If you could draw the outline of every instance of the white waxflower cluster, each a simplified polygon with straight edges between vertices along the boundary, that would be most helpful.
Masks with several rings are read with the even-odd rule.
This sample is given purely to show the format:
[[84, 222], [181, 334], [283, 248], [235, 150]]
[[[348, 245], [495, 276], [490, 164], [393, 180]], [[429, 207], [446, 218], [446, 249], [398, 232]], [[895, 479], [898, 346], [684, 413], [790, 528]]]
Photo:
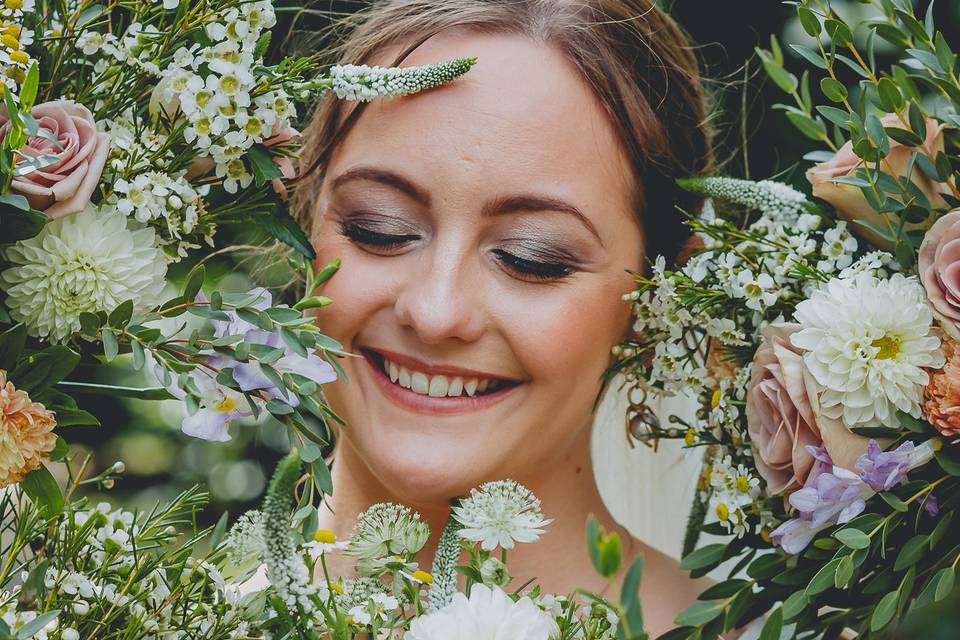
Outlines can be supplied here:
[[700, 485], [702, 498], [708, 498], [710, 509], [722, 525], [726, 527], [727, 531], [741, 537], [747, 533], [747, 517], [742, 508], [752, 505], [761, 495], [760, 479], [750, 472], [746, 465], [735, 463], [729, 454], [722, 454], [722, 448], [716, 448], [720, 454], [715, 456], [705, 465]]
[[284, 88], [270, 86], [255, 75], [254, 69], [263, 62], [257, 44], [266, 31], [277, 23], [272, 3], [262, 0], [229, 8], [218, 22], [208, 23], [205, 30], [212, 43], [207, 47], [194, 46], [177, 50], [171, 65], [164, 69], [151, 103], [154, 118], [161, 112], [166, 118], [175, 118], [180, 111], [186, 119], [185, 140], [197, 148], [198, 156], [212, 158], [215, 175], [223, 180], [224, 189], [232, 193], [249, 186], [254, 177], [243, 159], [255, 143], [271, 144], [271, 140], [290, 128], [290, 119], [295, 116], [295, 107]]
[[29, 54], [25, 51], [26, 47], [33, 43], [33, 32], [23, 25], [23, 15], [34, 11], [35, 0], [5, 0], [0, 6], [0, 98], [2, 98], [5, 88], [11, 90], [12, 94], [16, 97], [18, 87], [25, 79], [27, 70], [33, 61]]
[[516, 542], [528, 543], [537, 541], [547, 525], [553, 520], [545, 518], [541, 510], [539, 499], [527, 488], [512, 480], [489, 482], [471, 491], [470, 495], [452, 509], [452, 516], [461, 526], [457, 533], [463, 539], [479, 543], [482, 549], [489, 551], [499, 547], [508, 550], [513, 548]]
[[444, 84], [465, 73], [476, 60], [471, 58], [464, 58], [442, 63], [416, 67], [378, 67], [366, 65], [336, 65], [329, 70], [331, 88], [340, 99], [368, 101], [378, 97], [398, 97], [418, 92]]
[[159, 171], [147, 171], [134, 176], [131, 180], [119, 179], [114, 183], [114, 193], [108, 201], [119, 213], [158, 228], [162, 245], [172, 245], [176, 256], [181, 259], [187, 255], [187, 249], [198, 246], [187, 240], [195, 231], [204, 208], [203, 197], [209, 192], [209, 184], [196, 188], [185, 178], [186, 171], [172, 175]]
[[[42, 579], [45, 592], [43, 600], [49, 611], [60, 611], [32, 638], [56, 640], [79, 640], [79, 629], [89, 626], [91, 620], [111, 610], [114, 620], [122, 620], [125, 629], [138, 633], [137, 637], [170, 640], [185, 638], [224, 637], [224, 630], [233, 627], [239, 634], [245, 626], [231, 606], [240, 598], [237, 590], [227, 585], [217, 568], [208, 563], [189, 559], [179, 575], [172, 567], [148, 565], [145, 555], [157, 546], [172, 543], [179, 533], [173, 528], [145, 531], [132, 513], [112, 508], [109, 503], [102, 502], [88, 509], [72, 512], [57, 545], [69, 545], [69, 553], [52, 553]], [[17, 598], [0, 597], [7, 604], [0, 608], [0, 616], [14, 632], [39, 616], [35, 611], [16, 609]], [[167, 599], [184, 581], [200, 586], [193, 595], [204, 592], [207, 597], [184, 598], [172, 607]], [[136, 580], [130, 580], [131, 572], [138, 576]]]
[[4, 257], [11, 266], [0, 274], [0, 280], [7, 294], [6, 303], [14, 320], [25, 323], [30, 334], [56, 342], [64, 341], [81, 327], [79, 317], [84, 312], [111, 311], [127, 300], [133, 300], [136, 310], [151, 307], [163, 286], [168, 262], [158, 245], [155, 231], [150, 228], [137, 228], [138, 224], [104, 209], [89, 205], [83, 212], [53, 220], [34, 238], [18, 242], [4, 250]]

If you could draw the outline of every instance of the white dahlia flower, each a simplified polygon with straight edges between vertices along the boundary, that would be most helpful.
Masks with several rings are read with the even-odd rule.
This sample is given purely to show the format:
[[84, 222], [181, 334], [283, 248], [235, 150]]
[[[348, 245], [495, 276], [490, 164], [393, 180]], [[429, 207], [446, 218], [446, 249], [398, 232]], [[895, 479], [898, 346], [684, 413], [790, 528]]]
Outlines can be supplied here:
[[5, 250], [4, 256], [13, 266], [0, 273], [0, 281], [7, 294], [6, 303], [14, 320], [25, 323], [31, 335], [61, 342], [80, 329], [79, 315], [83, 312], [110, 311], [127, 300], [133, 300], [136, 308], [150, 307], [163, 287], [167, 263], [163, 253], [158, 247], [154, 230], [149, 228], [129, 228], [126, 217], [88, 205], [83, 212], [53, 220], [34, 238], [19, 242]]
[[436, 612], [415, 618], [412, 622], [410, 630], [404, 635], [404, 640], [548, 640], [558, 636], [559, 628], [551, 615], [543, 611], [529, 597], [521, 597], [515, 602], [502, 590], [475, 583], [471, 588], [469, 599], [461, 593], [457, 593], [450, 604]]
[[938, 337], [932, 334], [933, 317], [925, 301], [924, 291], [916, 278], [895, 274], [888, 280], [879, 279], [868, 273], [861, 273], [851, 278], [830, 280], [797, 306], [795, 318], [804, 328], [791, 337], [792, 344], [805, 351], [804, 362], [818, 385], [820, 410], [827, 417], [841, 420], [849, 428], [861, 426], [897, 426], [897, 409], [919, 418], [923, 389], [929, 380], [925, 368], [941, 368], [945, 362]]

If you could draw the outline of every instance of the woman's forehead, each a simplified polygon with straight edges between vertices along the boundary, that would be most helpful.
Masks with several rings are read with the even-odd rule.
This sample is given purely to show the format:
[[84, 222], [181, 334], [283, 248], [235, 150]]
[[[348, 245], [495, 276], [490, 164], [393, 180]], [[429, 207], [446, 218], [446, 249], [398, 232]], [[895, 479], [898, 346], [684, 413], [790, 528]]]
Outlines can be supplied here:
[[[605, 190], [610, 206], [619, 195], [629, 210], [632, 180], [630, 165], [610, 121], [600, 103], [574, 66], [559, 49], [516, 35], [493, 35], [460, 31], [436, 36], [421, 45], [403, 62], [404, 66], [425, 64], [463, 56], [477, 56], [478, 62], [468, 73], [451, 84], [406, 98], [374, 101], [365, 110], [337, 153], [343, 163], [369, 162], [371, 158], [404, 160], [416, 158], [418, 165], [441, 179], [443, 173], [482, 172], [504, 187], [513, 182], [536, 183], [574, 191]], [[391, 64], [400, 50], [394, 47], [371, 61], [376, 64]]]

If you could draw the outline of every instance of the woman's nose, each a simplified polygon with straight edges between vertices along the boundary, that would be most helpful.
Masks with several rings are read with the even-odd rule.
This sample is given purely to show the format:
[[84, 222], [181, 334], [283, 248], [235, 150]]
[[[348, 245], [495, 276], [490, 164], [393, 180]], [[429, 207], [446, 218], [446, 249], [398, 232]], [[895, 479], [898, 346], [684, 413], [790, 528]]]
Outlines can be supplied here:
[[411, 328], [424, 344], [438, 344], [451, 339], [469, 342], [477, 339], [482, 335], [484, 313], [479, 301], [479, 284], [476, 280], [477, 268], [471, 268], [455, 255], [446, 258], [424, 259], [420, 261], [421, 268], [412, 271], [399, 289], [395, 304], [395, 312], [401, 325]]

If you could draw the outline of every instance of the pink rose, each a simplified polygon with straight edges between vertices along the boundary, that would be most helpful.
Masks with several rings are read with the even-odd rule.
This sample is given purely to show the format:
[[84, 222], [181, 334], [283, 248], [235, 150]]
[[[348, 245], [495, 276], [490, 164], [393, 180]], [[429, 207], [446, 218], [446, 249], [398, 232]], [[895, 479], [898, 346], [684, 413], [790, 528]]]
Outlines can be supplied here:
[[815, 462], [813, 455], [806, 449], [808, 445], [825, 447], [836, 466], [851, 469], [859, 456], [867, 450], [868, 439], [852, 433], [838, 421], [829, 419], [820, 414], [815, 382], [803, 361], [802, 352], [791, 344], [789, 336], [801, 329], [800, 325], [785, 323], [770, 326], [764, 331], [763, 340], [754, 358], [751, 381], [748, 389], [745, 411], [757, 469], [766, 482], [770, 493], [775, 494], [793, 491], [805, 485]]
[[954, 210], [939, 218], [927, 232], [921, 244], [918, 259], [918, 269], [931, 309], [939, 321], [942, 328], [955, 340], [960, 341], [960, 210]]
[[[853, 153], [852, 142], [847, 141], [837, 152], [832, 159], [815, 165], [806, 171], [806, 176], [813, 188], [813, 195], [826, 201], [835, 207], [840, 217], [849, 222], [859, 220], [870, 223], [882, 229], [888, 229], [888, 223], [885, 217], [875, 211], [866, 200], [858, 187], [845, 184], [834, 184], [831, 180], [841, 177], [854, 175], [855, 171], [863, 165], [863, 161]], [[890, 139], [890, 152], [881, 163], [881, 169], [896, 176], [905, 176], [913, 149]], [[931, 180], [916, 166], [912, 171], [911, 179], [925, 195], [933, 208], [947, 206], [941, 194], [950, 191], [945, 185]], [[944, 148], [942, 129], [944, 125], [933, 119], [926, 119], [927, 134], [923, 147], [932, 157]], [[892, 246], [875, 233], [860, 225], [851, 224], [850, 229], [879, 248], [890, 250]], [[896, 114], [887, 114], [880, 119], [885, 127], [904, 128]], [[905, 225], [906, 231], [923, 227], [922, 223]]]
[[[50, 219], [82, 211], [92, 196], [103, 171], [109, 148], [109, 139], [106, 134], [97, 132], [92, 114], [86, 107], [69, 101], [61, 100], [33, 106], [31, 113], [42, 129], [49, 131], [58, 142], [62, 150], [46, 137], [40, 136], [30, 137], [19, 153], [26, 157], [56, 156], [55, 162], [42, 168], [14, 178], [10, 191], [25, 196], [33, 209], [46, 212]], [[5, 113], [0, 113], [0, 141], [10, 131], [11, 125]]]

